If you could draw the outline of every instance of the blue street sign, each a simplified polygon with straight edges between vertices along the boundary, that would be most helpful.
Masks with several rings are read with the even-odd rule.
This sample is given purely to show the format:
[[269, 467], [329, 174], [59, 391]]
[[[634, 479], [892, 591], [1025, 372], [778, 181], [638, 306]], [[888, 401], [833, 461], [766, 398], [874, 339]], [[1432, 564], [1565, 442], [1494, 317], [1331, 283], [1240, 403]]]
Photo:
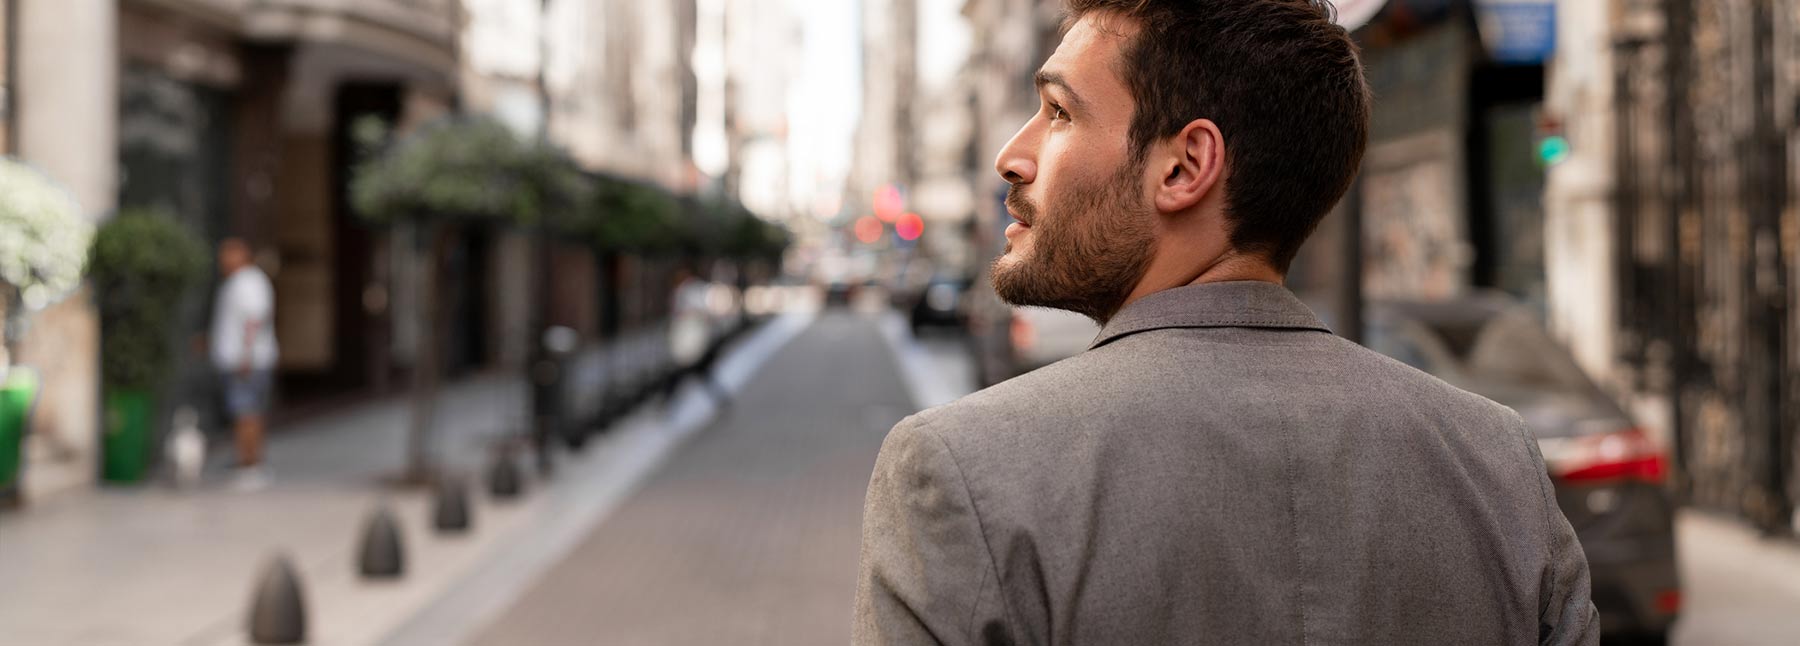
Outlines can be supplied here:
[[1478, 26], [1483, 43], [1494, 61], [1506, 64], [1541, 64], [1551, 58], [1555, 50], [1556, 30], [1556, 8], [1553, 0], [1477, 0]]

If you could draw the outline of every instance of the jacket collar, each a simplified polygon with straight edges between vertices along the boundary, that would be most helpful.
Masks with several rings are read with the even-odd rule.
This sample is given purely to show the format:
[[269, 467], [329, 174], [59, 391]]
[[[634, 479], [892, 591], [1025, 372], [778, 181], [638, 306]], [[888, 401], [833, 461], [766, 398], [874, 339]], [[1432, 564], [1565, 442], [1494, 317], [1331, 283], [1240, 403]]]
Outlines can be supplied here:
[[1154, 329], [1175, 328], [1245, 327], [1329, 331], [1309, 308], [1282, 285], [1259, 281], [1237, 281], [1184, 286], [1153, 293], [1130, 303], [1105, 324], [1089, 349], [1096, 348], [1122, 337]]

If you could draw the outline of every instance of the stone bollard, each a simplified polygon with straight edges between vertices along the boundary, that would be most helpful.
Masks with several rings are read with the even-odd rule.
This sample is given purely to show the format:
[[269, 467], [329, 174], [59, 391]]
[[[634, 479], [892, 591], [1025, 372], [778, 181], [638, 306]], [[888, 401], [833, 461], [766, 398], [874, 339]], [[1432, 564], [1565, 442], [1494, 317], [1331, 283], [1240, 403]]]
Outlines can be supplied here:
[[306, 613], [302, 589], [290, 559], [284, 554], [278, 554], [264, 570], [256, 587], [248, 619], [251, 643], [271, 645], [302, 644], [305, 640]]
[[467, 485], [462, 477], [446, 475], [440, 478], [434, 492], [433, 526], [440, 533], [466, 533], [471, 527], [471, 511], [469, 506]]
[[359, 552], [359, 574], [366, 579], [389, 579], [401, 577], [404, 572], [404, 552], [399, 527], [389, 506], [384, 501], [371, 513], [364, 527]]
[[503, 446], [494, 451], [493, 460], [488, 471], [488, 484], [490, 494], [497, 500], [509, 500], [518, 498], [523, 492], [524, 486], [522, 475], [516, 461], [512, 446]]

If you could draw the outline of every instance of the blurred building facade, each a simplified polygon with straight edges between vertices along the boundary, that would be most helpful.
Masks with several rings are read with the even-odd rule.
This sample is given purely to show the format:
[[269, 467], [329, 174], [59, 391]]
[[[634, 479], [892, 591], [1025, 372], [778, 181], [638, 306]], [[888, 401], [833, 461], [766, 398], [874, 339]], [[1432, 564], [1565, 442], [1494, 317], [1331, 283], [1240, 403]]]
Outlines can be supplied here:
[[549, 132], [552, 141], [567, 148], [584, 167], [646, 179], [673, 189], [691, 190], [699, 181], [692, 163], [694, 130], [697, 120], [697, 83], [693, 66], [697, 23], [695, 0], [648, 3], [625, 0], [552, 0], [545, 5], [547, 66], [544, 71], [550, 97]]
[[[687, 193], [724, 183], [701, 174], [693, 159], [698, 110], [696, 2], [448, 0], [2, 0], [0, 22], [0, 152], [36, 165], [66, 187], [96, 222], [125, 207], [165, 210], [210, 245], [230, 235], [249, 239], [276, 287], [280, 356], [277, 409], [292, 412], [402, 387], [422, 348], [409, 314], [417, 305], [408, 226], [371, 227], [357, 219], [346, 198], [355, 165], [416, 126], [456, 113], [490, 114], [527, 136], [546, 136], [588, 169]], [[31, 498], [92, 484], [99, 445], [98, 327], [89, 297], [79, 294], [39, 315], [16, 360], [39, 368], [46, 382], [28, 449], [25, 490]], [[530, 341], [532, 242], [528, 233], [474, 226], [458, 229], [440, 281], [451, 318], [443, 352], [452, 374], [521, 364]], [[603, 319], [648, 320], [667, 305], [655, 289], [621, 290], [622, 285], [668, 280], [669, 268], [630, 258], [602, 258], [583, 245], [551, 245], [556, 271], [548, 323], [572, 326], [592, 339], [608, 327]], [[189, 403], [210, 411], [213, 377], [203, 354], [189, 351], [189, 335], [205, 332], [211, 285], [186, 302], [179, 375], [162, 394], [167, 408]], [[780, 110], [765, 87], [792, 73], [741, 63], [720, 72], [753, 109], [733, 150], [781, 135]], [[741, 1], [733, 4], [745, 39], [738, 53], [770, 45], [769, 20]]]
[[917, 84], [918, 9], [917, 0], [866, 0], [862, 3], [863, 109], [854, 144], [854, 162], [847, 188], [847, 206], [860, 215], [867, 213], [876, 190], [885, 186], [895, 186], [904, 191], [913, 185], [918, 171], [914, 116]]
[[795, 209], [786, 199], [789, 178], [788, 149], [790, 91], [799, 69], [803, 32], [796, 16], [786, 11], [772, 10], [766, 0], [733, 0], [722, 3], [723, 119], [728, 163], [723, 174], [724, 192], [739, 197], [748, 208], [766, 217], [785, 220]]
[[980, 262], [999, 254], [1004, 242], [1003, 232], [1010, 220], [1003, 203], [1007, 185], [993, 169], [994, 157], [1040, 107], [1034, 80], [1035, 73], [1060, 43], [1062, 10], [1059, 0], [968, 0], [963, 11], [978, 37], [971, 52], [969, 69], [966, 74], [972, 120], [971, 138], [977, 150], [969, 153], [966, 164], [973, 195], [974, 237], [982, 252]]
[[[1544, 69], [1554, 53], [1554, 0], [1390, 0], [1374, 20], [1356, 31], [1374, 101], [1368, 146], [1358, 184], [1340, 205], [1339, 214], [1324, 221], [1294, 265], [1289, 285], [1304, 293], [1324, 293], [1339, 286], [1346, 272], [1360, 274], [1363, 295], [1375, 299], [1428, 300], [1451, 298], [1479, 289], [1502, 290], [1542, 312], [1546, 297], [1541, 202], [1545, 174], [1533, 151], [1542, 112]], [[1355, 259], [1347, 257], [1345, 236], [1355, 233], [1360, 249]]]
[[[616, 0], [464, 0], [467, 17], [462, 36], [461, 111], [495, 117], [525, 137], [542, 137], [568, 152], [585, 170], [656, 184], [677, 191], [693, 191], [700, 182], [692, 160], [697, 91], [693, 62], [697, 24], [695, 0], [649, 3]], [[654, 271], [630, 259], [600, 257], [585, 243], [551, 240], [535, 241], [532, 232], [496, 228], [483, 232], [485, 261], [479, 302], [463, 309], [483, 321], [486, 364], [515, 368], [528, 356], [535, 313], [548, 325], [569, 327], [590, 340], [641, 318], [657, 304], [619, 302], [620, 287], [643, 279]], [[543, 269], [555, 276], [541, 296], [534, 293], [535, 273]]]
[[[398, 232], [376, 231], [359, 223], [348, 205], [349, 183], [358, 152], [355, 125], [372, 117], [401, 130], [444, 114], [454, 106], [458, 84], [457, 37], [461, 23], [458, 4], [449, 0], [337, 2], [221, 0], [128, 0], [117, 3], [118, 200], [121, 208], [155, 208], [174, 215], [208, 243], [232, 235], [250, 240], [276, 288], [281, 390], [291, 403], [384, 385], [393, 369], [406, 365], [407, 336], [396, 334], [392, 304], [406, 302], [403, 290], [390, 289], [398, 260], [388, 250]], [[172, 399], [206, 408], [208, 369], [202, 360], [184, 362], [184, 389]], [[192, 330], [204, 330], [206, 309], [201, 295], [188, 313]]]
[[[999, 249], [1005, 185], [992, 170], [992, 156], [1037, 109], [1031, 76], [1057, 43], [1062, 4], [1055, 0], [968, 0], [958, 3], [911, 0], [869, 0], [863, 4], [863, 111], [855, 142], [855, 159], [846, 191], [844, 216], [856, 217], [872, 213], [877, 192], [898, 188], [907, 209], [923, 218], [925, 234], [914, 244], [898, 243], [903, 256], [925, 258], [940, 275], [976, 277]], [[930, 12], [952, 10], [953, 25]], [[921, 39], [922, 20], [932, 29], [928, 41]], [[894, 243], [889, 234], [881, 244]]]
[[1558, 67], [1550, 79], [1548, 104], [1569, 140], [1569, 160], [1552, 167], [1546, 195], [1553, 323], [1581, 353], [1587, 368], [1615, 386], [1674, 451], [1676, 487], [1692, 502], [1737, 513], [1769, 532], [1800, 532], [1800, 350], [1800, 173], [1800, 5], [1750, 0], [1620, 0], [1609, 3], [1561, 2]]

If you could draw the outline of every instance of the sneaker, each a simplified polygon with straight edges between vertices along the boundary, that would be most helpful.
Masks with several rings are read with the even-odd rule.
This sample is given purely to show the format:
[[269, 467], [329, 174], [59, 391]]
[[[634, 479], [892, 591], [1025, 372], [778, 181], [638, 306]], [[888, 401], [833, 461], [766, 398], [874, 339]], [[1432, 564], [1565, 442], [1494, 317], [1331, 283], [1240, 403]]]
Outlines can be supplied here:
[[251, 492], [260, 491], [269, 487], [272, 480], [266, 468], [259, 466], [239, 467], [234, 474], [232, 486], [234, 490], [242, 492]]

